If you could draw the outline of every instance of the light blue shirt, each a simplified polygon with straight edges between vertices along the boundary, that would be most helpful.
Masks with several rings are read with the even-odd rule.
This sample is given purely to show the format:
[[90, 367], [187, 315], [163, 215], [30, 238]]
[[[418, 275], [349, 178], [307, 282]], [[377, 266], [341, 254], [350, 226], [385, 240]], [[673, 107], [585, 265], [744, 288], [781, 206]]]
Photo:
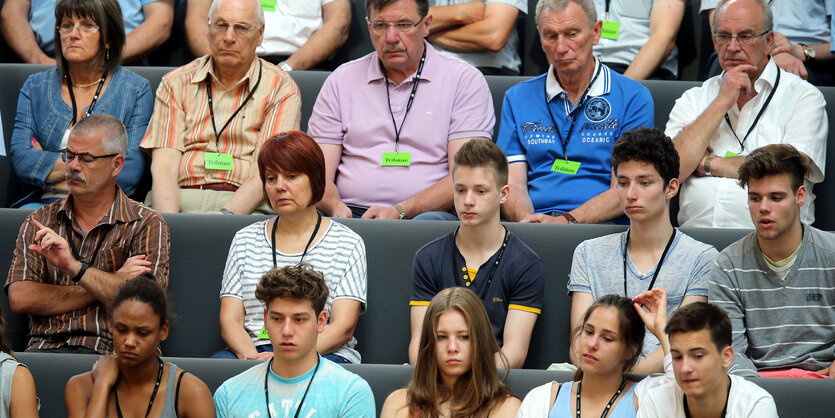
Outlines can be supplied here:
[[[793, 43], [816, 44], [828, 43], [831, 39], [830, 30], [830, 24], [833, 5], [833, 0], [765, 0], [771, 7], [774, 19], [774, 26], [773, 30], [781, 33]], [[715, 9], [719, 0], [701, 0], [700, 11]]]
[[[376, 408], [374, 398], [368, 383], [357, 375], [320, 356], [319, 370], [314, 374], [315, 367], [299, 377], [288, 379], [280, 377], [266, 366], [270, 363], [265, 361], [225, 381], [215, 393], [214, 398], [217, 417], [290, 417], [294, 416], [309, 382], [310, 388], [301, 407], [299, 417], [376, 417]], [[265, 373], [269, 373], [269, 414], [264, 389]]]
[[[56, 24], [55, 13], [55, 7], [58, 0], [31, 0], [29, 15], [29, 23], [35, 35], [36, 41], [43, 51], [52, 54], [55, 49], [55, 41], [54, 37]], [[145, 19], [142, 7], [147, 4], [154, 2], [159, 0], [118, 0], [123, 16], [125, 31], [126, 34], [130, 32], [144, 22]]]

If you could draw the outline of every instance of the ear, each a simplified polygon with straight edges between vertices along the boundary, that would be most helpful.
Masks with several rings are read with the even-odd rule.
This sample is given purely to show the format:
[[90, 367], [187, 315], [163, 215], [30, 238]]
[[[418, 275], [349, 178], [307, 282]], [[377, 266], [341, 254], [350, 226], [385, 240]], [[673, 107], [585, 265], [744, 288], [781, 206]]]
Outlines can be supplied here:
[[170, 326], [168, 321], [166, 321], [160, 328], [160, 341], [164, 341], [167, 339], [169, 332]]
[[262, 44], [264, 35], [265, 25], [262, 24], [258, 29], [258, 38], [257, 45], [259, 46]]
[[796, 195], [797, 207], [802, 207], [805, 203], [807, 196], [807, 190], [804, 185], [802, 185], [796, 190]]
[[669, 200], [673, 198], [678, 192], [679, 190], [680, 184], [677, 178], [673, 178], [668, 182], [665, 194], [666, 199]]
[[509, 197], [509, 192], [510, 190], [509, 185], [505, 184], [500, 190], [500, 204], [504, 204], [508, 199]]
[[318, 333], [321, 334], [324, 330], [327, 324], [328, 320], [328, 316], [326, 311], [322, 310], [319, 315], [318, 318]]
[[772, 30], [767, 34], [765, 39], [766, 41], [765, 49], [764, 49], [766, 57], [768, 57], [774, 45], [774, 31]]
[[113, 178], [116, 178], [120, 172], [121, 172], [124, 167], [125, 161], [125, 156], [123, 155], [118, 155], [114, 157], [113, 157], [112, 161], [113, 169]]
[[594, 24], [592, 28], [593, 36], [592, 41], [592, 45], [597, 45], [601, 37], [602, 31], [602, 22], [601, 20], [597, 20]]
[[734, 351], [733, 347], [730, 345], [726, 347], [721, 351], [721, 354], [723, 358], [723, 367], [726, 369], [730, 366], [733, 360], [734, 356]]
[[423, 36], [424, 38], [428, 36], [430, 32], [430, 28], [433, 17], [430, 13], [423, 19], [422, 26], [423, 24]]

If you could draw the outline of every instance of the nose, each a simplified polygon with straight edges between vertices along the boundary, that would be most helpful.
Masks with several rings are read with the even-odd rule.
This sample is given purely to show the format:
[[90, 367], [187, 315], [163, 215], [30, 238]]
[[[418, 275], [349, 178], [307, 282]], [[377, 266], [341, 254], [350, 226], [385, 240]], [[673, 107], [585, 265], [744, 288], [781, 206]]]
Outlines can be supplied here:
[[693, 369], [691, 361], [686, 357], [682, 357], [681, 363], [681, 367], [680, 368], [682, 373], [688, 373], [692, 371]]
[[738, 38], [736, 36], [732, 36], [730, 40], [726, 47], [729, 50], [734, 51], [738, 51], [742, 49], [741, 45], [739, 42]]
[[125, 338], [125, 345], [129, 347], [135, 346], [135, 339], [133, 334], [132, 333], [128, 333]]
[[465, 206], [473, 206], [475, 201], [474, 198], [474, 193], [471, 191], [467, 191], [465, 194], [464, 200], [463, 202]]
[[588, 349], [591, 351], [595, 351], [598, 349], [599, 343], [599, 339], [596, 335], [594, 336], [590, 336], [587, 340], [586, 344]]
[[78, 156], [70, 157], [68, 154], [66, 157], [66, 166], [68, 170], [75, 171], [80, 171], [81, 167], [80, 160]]
[[224, 33], [222, 38], [225, 42], [229, 43], [233, 43], [236, 39], [233, 25], [230, 25]]
[[286, 320], [282, 325], [281, 329], [283, 337], [284, 336], [291, 336], [294, 334], [292, 326], [291, 327], [292, 323], [290, 320]]
[[400, 42], [400, 33], [395, 29], [394, 25], [389, 25], [386, 31], [386, 42], [392, 44]]
[[456, 339], [456, 338], [453, 337], [448, 339], [447, 351], [450, 352], [458, 352], [459, 350], [459, 344]]
[[758, 207], [760, 213], [770, 213], [770, 203], [767, 199], [763, 198], [759, 203]]
[[286, 182], [283, 176], [279, 174], [276, 178], [275, 185], [275, 189], [278, 191], [282, 191], [286, 190]]
[[556, 49], [558, 53], [562, 54], [566, 53], [569, 49], [568, 46], [568, 42], [564, 36], [558, 36], [555, 42], [556, 44]]
[[637, 199], [637, 194], [634, 185], [630, 184], [626, 187], [626, 196], [628, 200], [633, 200]]

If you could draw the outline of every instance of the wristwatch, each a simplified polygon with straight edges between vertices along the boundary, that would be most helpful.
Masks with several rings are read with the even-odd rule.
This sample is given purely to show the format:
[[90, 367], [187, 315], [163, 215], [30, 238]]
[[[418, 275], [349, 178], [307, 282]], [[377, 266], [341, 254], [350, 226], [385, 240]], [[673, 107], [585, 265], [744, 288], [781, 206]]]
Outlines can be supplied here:
[[565, 218], [568, 222], [570, 224], [579, 224], [579, 223], [574, 216], [567, 212], [563, 212], [565, 213], [561, 213], [561, 216]]
[[710, 164], [711, 160], [716, 156], [711, 155], [706, 158], [703, 165], [704, 169], [705, 175], [709, 177], [713, 177], [711, 170]]
[[805, 58], [806, 61], [814, 61], [816, 57], [816, 52], [812, 48], [807, 45], [803, 44], [797, 44], [802, 48]]
[[286, 61], [282, 61], [278, 63], [277, 66], [286, 72], [294, 71], [293, 70], [293, 69]]
[[400, 221], [401, 220], [407, 219], [407, 214], [400, 204], [399, 203], [397, 204], [391, 205], [397, 210]]
[[228, 209], [224, 207], [223, 207], [218, 211], [222, 214], [227, 215], [234, 215], [235, 213]]

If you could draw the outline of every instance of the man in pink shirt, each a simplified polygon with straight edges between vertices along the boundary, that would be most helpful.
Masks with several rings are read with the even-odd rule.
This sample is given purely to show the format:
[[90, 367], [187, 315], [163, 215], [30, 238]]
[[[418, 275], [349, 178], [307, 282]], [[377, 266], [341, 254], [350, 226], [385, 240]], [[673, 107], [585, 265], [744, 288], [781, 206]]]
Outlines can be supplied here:
[[422, 38], [428, 35], [432, 19], [427, 0], [367, 0], [369, 32], [376, 51], [362, 58], [342, 65], [329, 76], [321, 89], [309, 121], [309, 132], [319, 144], [325, 156], [328, 185], [318, 208], [330, 216], [399, 219], [413, 218], [422, 214], [421, 219], [458, 219], [450, 211], [453, 205], [452, 182], [449, 162], [460, 147], [473, 137], [491, 138], [495, 117], [489, 88], [482, 74], [469, 64], [438, 52]]

